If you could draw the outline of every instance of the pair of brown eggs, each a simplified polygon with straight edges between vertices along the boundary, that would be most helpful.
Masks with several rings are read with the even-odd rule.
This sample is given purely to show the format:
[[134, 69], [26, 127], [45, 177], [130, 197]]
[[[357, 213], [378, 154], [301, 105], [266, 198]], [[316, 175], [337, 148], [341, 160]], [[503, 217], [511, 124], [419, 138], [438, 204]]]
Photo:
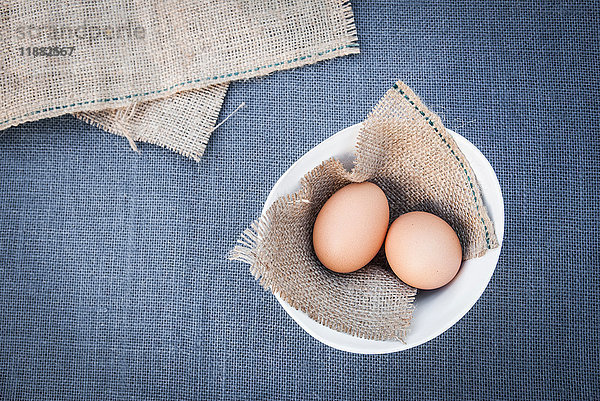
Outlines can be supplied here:
[[313, 242], [315, 253], [323, 265], [334, 272], [347, 273], [355, 271], [367, 265], [376, 255], [383, 245], [388, 263], [396, 275], [407, 284], [419, 289], [436, 289], [450, 282], [458, 272], [462, 259], [462, 249], [458, 238], [451, 226], [442, 219], [432, 214], [424, 212], [412, 212], [401, 215], [389, 226], [389, 207], [386, 195], [377, 185], [368, 182], [350, 184], [340, 189], [329, 198], [323, 206], [316, 219], [313, 231]]

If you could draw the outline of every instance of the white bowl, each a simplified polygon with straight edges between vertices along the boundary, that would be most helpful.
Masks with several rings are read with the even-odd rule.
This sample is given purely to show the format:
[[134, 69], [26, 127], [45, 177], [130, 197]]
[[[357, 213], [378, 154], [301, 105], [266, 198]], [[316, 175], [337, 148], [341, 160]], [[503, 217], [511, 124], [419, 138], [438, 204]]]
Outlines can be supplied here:
[[[483, 293], [494, 271], [499, 258], [504, 230], [504, 206], [500, 185], [491, 165], [479, 150], [465, 138], [455, 132], [448, 130], [469, 162], [479, 181], [485, 205], [493, 222], [500, 246], [488, 252], [482, 257], [463, 262], [458, 274], [451, 283], [439, 289], [430, 291], [419, 291], [416, 298], [414, 315], [406, 342], [394, 341], [377, 341], [364, 339], [336, 331], [318, 323], [302, 312], [292, 307], [275, 294], [278, 300], [287, 313], [307, 332], [316, 339], [329, 346], [344, 351], [366, 354], [381, 354], [405, 350], [424, 343], [438, 336], [451, 327], [467, 313]], [[310, 150], [291, 166], [280, 178], [272, 189], [265, 203], [262, 213], [264, 214], [274, 201], [281, 196], [295, 192], [300, 189], [300, 180], [305, 174], [325, 160], [334, 157], [343, 162], [347, 169], [352, 169], [355, 147], [361, 124], [356, 124], [337, 133]]]

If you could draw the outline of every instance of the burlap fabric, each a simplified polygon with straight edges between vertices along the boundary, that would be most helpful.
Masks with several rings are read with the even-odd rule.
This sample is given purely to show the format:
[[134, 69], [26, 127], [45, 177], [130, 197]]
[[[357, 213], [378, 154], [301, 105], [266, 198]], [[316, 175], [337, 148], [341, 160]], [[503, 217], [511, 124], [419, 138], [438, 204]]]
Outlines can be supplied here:
[[312, 248], [312, 227], [322, 205], [335, 191], [351, 182], [372, 181], [382, 188], [389, 200], [391, 221], [401, 214], [417, 210], [431, 212], [445, 219], [457, 232], [462, 245], [464, 259], [476, 257], [497, 246], [493, 225], [485, 209], [475, 175], [465, 158], [436, 115], [428, 110], [414, 93], [400, 81], [390, 89], [368, 117], [359, 135], [354, 170], [348, 173], [338, 160], [328, 160], [308, 173], [303, 179], [298, 192], [278, 199], [257, 222], [245, 231], [229, 257], [250, 264], [252, 272], [264, 287], [279, 295], [293, 307], [302, 311], [318, 322], [333, 329], [361, 337], [374, 340], [404, 339], [409, 329], [416, 290], [400, 281], [389, 268], [382, 252], [366, 267], [350, 274], [339, 274], [322, 267]]
[[166, 98], [133, 104], [125, 108], [75, 113], [75, 116], [89, 123], [112, 133], [125, 136], [136, 150], [135, 141], [153, 143], [173, 150], [198, 161], [204, 152], [205, 148], [216, 122], [222, 102], [226, 94], [228, 84], [217, 84], [204, 89], [195, 89], [175, 94]]
[[[116, 0], [102, 2], [14, 0], [0, 6], [0, 42], [2, 78], [0, 82], [0, 130], [28, 121], [69, 113], [86, 112], [78, 116], [96, 125], [129, 138], [158, 144], [195, 158], [200, 156], [217, 117], [226, 88], [222, 83], [259, 76], [359, 51], [351, 8], [348, 2], [340, 0], [315, 0], [287, 1], [279, 0], [249, 1], [213, 0], [193, 2], [155, 0], [144, 3]], [[177, 93], [194, 89], [199, 91], [183, 94]]]

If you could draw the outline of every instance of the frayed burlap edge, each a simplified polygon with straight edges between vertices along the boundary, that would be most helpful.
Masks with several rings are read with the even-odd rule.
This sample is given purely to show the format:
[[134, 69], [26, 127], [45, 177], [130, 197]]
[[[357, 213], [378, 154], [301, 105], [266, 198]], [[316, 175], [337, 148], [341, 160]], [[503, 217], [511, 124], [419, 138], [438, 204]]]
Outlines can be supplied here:
[[[113, 134], [125, 137], [134, 151], [138, 151], [135, 141], [157, 145], [198, 161], [202, 157], [212, 133], [216, 128], [216, 124], [229, 84], [220, 84], [201, 89], [193, 90], [177, 93], [166, 99], [155, 100], [141, 103], [139, 108], [134, 104], [126, 108], [74, 113], [75, 117], [89, 124]], [[179, 111], [179, 118], [186, 121], [183, 126], [174, 126], [170, 122], [169, 109], [165, 102], [191, 102], [190, 95], [194, 95], [195, 106], [188, 111], [184, 109]], [[153, 107], [152, 111], [146, 112], [138, 110]]]

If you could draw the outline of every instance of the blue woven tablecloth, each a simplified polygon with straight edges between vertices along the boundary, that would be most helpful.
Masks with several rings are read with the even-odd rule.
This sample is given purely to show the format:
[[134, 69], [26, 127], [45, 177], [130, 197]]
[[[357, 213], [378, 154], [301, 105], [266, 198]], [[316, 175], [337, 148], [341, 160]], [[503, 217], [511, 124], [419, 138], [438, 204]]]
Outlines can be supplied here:
[[[313, 400], [418, 399], [598, 399], [600, 376], [600, 260], [599, 256], [600, 146], [597, 121], [600, 110], [599, 59], [599, 9], [591, 4], [507, 2], [503, 4], [357, 1], [354, 7], [362, 54], [232, 85], [220, 118], [224, 118], [244, 100], [248, 105], [215, 132], [200, 163], [152, 145], [140, 144], [141, 155], [131, 151], [127, 141], [67, 116], [10, 128], [0, 139], [0, 398], [25, 400], [82, 399], [308, 399]], [[487, 156], [499, 176], [506, 205], [506, 234], [499, 265], [483, 297], [459, 323], [431, 342], [405, 352], [378, 356], [355, 355], [331, 349], [308, 336], [252, 278], [246, 265], [225, 260], [239, 233], [258, 215], [273, 183], [297, 158], [330, 135], [365, 118], [371, 108], [397, 78], [408, 83], [448, 126], [469, 139]]]

